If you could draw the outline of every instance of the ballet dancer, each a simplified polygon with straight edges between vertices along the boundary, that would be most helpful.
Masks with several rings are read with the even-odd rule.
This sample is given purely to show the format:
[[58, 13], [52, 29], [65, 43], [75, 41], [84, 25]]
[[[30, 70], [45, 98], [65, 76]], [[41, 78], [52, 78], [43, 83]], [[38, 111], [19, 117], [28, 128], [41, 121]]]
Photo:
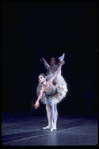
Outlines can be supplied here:
[[[67, 84], [64, 79], [61, 75], [60, 72], [61, 72], [61, 68], [64, 63], [64, 61], [61, 61], [59, 68], [57, 70], [53, 76], [47, 81], [47, 79], [45, 75], [44, 74], [40, 74], [38, 78], [39, 78], [39, 81], [42, 85], [42, 87], [38, 86], [37, 89], [37, 93], [38, 97], [36, 103], [34, 105], [35, 109], [36, 109], [40, 106], [39, 101], [40, 101], [45, 104], [46, 104], [46, 108], [48, 108], [48, 111], [47, 111], [49, 115], [48, 118], [49, 116], [49, 123], [46, 129], [50, 129], [51, 131], [51, 132], [57, 128], [56, 126], [57, 122], [57, 119], [58, 117], [56, 105], [65, 97], [68, 90], [67, 88]], [[57, 76], [57, 82], [55, 86], [53, 83], [56, 78]]]

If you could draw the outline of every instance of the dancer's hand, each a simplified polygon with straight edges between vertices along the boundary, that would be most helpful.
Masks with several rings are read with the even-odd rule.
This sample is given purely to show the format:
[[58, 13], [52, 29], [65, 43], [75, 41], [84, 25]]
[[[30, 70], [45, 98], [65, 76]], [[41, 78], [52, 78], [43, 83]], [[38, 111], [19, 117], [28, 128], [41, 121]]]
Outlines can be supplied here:
[[39, 106], [40, 108], [40, 106], [38, 99], [34, 105], [34, 109], [37, 109]]
[[44, 58], [43, 57], [39, 60], [42, 62], [44, 62]]

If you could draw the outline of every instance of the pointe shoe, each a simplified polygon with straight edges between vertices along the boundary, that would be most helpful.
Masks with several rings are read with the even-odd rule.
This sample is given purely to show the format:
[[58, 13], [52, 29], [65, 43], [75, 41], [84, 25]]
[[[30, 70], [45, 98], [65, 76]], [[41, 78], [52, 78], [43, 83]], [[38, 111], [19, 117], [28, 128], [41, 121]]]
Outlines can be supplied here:
[[50, 128], [49, 124], [48, 126], [42, 128], [45, 130], [46, 129], [50, 129]]
[[51, 128], [50, 130], [52, 133], [53, 129], [53, 128]]
[[56, 126], [54, 126], [50, 129], [51, 133], [52, 131], [57, 129]]
[[54, 130], [57, 129], [56, 125], [53, 125], [53, 128]]
[[55, 130], [57, 129], [53, 127], [53, 128], [50, 129], [51, 133], [54, 129]]

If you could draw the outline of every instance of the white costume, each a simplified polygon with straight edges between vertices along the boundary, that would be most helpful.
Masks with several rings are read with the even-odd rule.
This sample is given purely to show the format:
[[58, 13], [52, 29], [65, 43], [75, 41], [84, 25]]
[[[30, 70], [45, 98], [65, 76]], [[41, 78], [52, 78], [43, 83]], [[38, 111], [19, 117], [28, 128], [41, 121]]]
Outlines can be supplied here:
[[[52, 132], [55, 128], [56, 130], [56, 125], [58, 116], [57, 107], [57, 103], [61, 102], [66, 95], [67, 91], [68, 91], [67, 86], [67, 84], [63, 77], [61, 75], [61, 69], [60, 72], [55, 78], [53, 81], [54, 87], [50, 86], [49, 85], [49, 89], [47, 92], [46, 90], [44, 91], [41, 99], [39, 100], [44, 104], [46, 104], [46, 108], [48, 120], [48, 126], [43, 129], [51, 128], [51, 130]], [[58, 68], [59, 66], [54, 64], [54, 65], [50, 67], [48, 63], [45, 61], [44, 60], [44, 64], [47, 69], [46, 77], [46, 81], [48, 81], [54, 74]], [[40, 90], [42, 86], [42, 85], [40, 82], [37, 88], [37, 96], [39, 96]]]

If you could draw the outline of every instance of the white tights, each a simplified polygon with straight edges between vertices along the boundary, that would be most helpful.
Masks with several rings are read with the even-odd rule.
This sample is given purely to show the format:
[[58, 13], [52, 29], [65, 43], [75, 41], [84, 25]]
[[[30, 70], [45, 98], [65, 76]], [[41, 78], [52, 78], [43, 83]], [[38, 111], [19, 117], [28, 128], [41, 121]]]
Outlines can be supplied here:
[[57, 104], [52, 105], [48, 104], [46, 104], [46, 108], [48, 121], [48, 127], [49, 125], [52, 129], [53, 125], [55, 128], [57, 124], [58, 115], [57, 108]]

